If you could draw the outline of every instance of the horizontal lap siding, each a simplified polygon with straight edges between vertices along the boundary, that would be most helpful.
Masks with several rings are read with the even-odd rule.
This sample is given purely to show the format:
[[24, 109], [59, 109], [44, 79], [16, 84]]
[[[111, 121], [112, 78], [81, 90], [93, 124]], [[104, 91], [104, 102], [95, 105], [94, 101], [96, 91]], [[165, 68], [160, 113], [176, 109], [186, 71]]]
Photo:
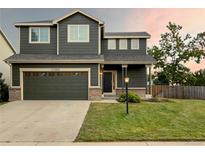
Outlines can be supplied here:
[[127, 39], [128, 41], [126, 42], [128, 42], [127, 46], [127, 50], [119, 50], [119, 39], [116, 39], [116, 50], [108, 50], [108, 39], [103, 39], [102, 41], [102, 45], [101, 47], [102, 53], [126, 53], [130, 54], [130, 53], [142, 55], [143, 53], [143, 55], [146, 54], [146, 39], [139, 39], [139, 48], [140, 46], [139, 50], [131, 50], [131, 39]]
[[[143, 66], [139, 65], [141, 66], [134, 66], [136, 67], [132, 66], [133, 67], [129, 66], [128, 67], [128, 77], [130, 78], [129, 87], [146, 87], [146, 67], [142, 65]], [[118, 78], [118, 87], [121, 87], [122, 79], [122, 70], [118, 70], [117, 74]]]
[[20, 53], [23, 54], [57, 54], [57, 27], [55, 26], [51, 27], [50, 28], [50, 43], [40, 44], [30, 44], [29, 41], [29, 27], [21, 27], [20, 30]]
[[98, 64], [12, 64], [12, 78], [13, 86], [20, 86], [20, 68], [91, 68], [91, 86], [98, 86]]
[[[60, 54], [98, 54], [98, 23], [95, 21], [79, 13], [77, 13], [59, 22], [59, 50]], [[67, 40], [67, 25], [69, 24], [89, 24], [90, 36], [90, 42], [86, 43], [68, 43]]]

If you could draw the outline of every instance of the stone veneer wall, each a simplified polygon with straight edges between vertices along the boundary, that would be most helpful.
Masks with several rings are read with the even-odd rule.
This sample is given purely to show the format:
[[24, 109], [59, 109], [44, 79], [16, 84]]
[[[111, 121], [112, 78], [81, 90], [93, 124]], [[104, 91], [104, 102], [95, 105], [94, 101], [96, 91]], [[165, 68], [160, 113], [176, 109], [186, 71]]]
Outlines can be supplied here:
[[90, 88], [89, 91], [89, 100], [101, 100], [102, 96], [102, 92], [101, 88]]
[[21, 89], [19, 88], [9, 88], [9, 101], [12, 101], [21, 100]]
[[[135, 89], [129, 88], [129, 92], [134, 92], [135, 93], [141, 97], [145, 97], [146, 93], [146, 89]], [[116, 89], [116, 95], [118, 96], [122, 93], [122, 89]]]

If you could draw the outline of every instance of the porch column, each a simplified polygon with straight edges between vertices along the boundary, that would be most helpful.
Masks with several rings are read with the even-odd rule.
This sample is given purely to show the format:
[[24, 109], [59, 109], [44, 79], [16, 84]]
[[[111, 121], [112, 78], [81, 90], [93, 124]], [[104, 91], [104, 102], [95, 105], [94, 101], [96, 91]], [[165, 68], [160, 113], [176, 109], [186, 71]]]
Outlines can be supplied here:
[[122, 63], [122, 91], [123, 93], [125, 89], [125, 85], [124, 80], [125, 76], [127, 76], [127, 66], [129, 65], [123, 65]]
[[102, 95], [103, 93], [103, 74], [104, 68], [104, 64], [101, 64], [100, 76], [101, 78], [101, 86], [100, 84], [102, 91]]
[[149, 92], [147, 89], [147, 94], [153, 95], [152, 94], [152, 82], [151, 69], [152, 65], [146, 65], [146, 68], [148, 68], [148, 72], [147, 81], [149, 82], [148, 87], [149, 85]]

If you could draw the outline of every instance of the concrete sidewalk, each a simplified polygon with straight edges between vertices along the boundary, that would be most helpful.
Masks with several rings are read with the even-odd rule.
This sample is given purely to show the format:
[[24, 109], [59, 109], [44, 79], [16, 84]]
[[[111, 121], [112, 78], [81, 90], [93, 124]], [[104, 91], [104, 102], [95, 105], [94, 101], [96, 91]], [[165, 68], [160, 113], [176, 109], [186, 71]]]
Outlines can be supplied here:
[[196, 141], [198, 142], [79, 142], [75, 143], [71, 142], [9, 142], [11, 143], [0, 142], [0, 146], [205, 146], [205, 142], [200, 142]]

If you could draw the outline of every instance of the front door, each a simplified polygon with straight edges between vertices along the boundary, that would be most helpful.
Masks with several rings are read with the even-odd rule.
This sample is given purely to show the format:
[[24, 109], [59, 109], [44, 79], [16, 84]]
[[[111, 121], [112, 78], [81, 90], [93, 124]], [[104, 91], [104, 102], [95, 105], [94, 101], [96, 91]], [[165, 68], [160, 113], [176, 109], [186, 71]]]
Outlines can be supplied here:
[[113, 76], [112, 72], [104, 72], [103, 75], [103, 92], [106, 93], [112, 93], [112, 89], [113, 85], [112, 86], [113, 81], [112, 76]]

